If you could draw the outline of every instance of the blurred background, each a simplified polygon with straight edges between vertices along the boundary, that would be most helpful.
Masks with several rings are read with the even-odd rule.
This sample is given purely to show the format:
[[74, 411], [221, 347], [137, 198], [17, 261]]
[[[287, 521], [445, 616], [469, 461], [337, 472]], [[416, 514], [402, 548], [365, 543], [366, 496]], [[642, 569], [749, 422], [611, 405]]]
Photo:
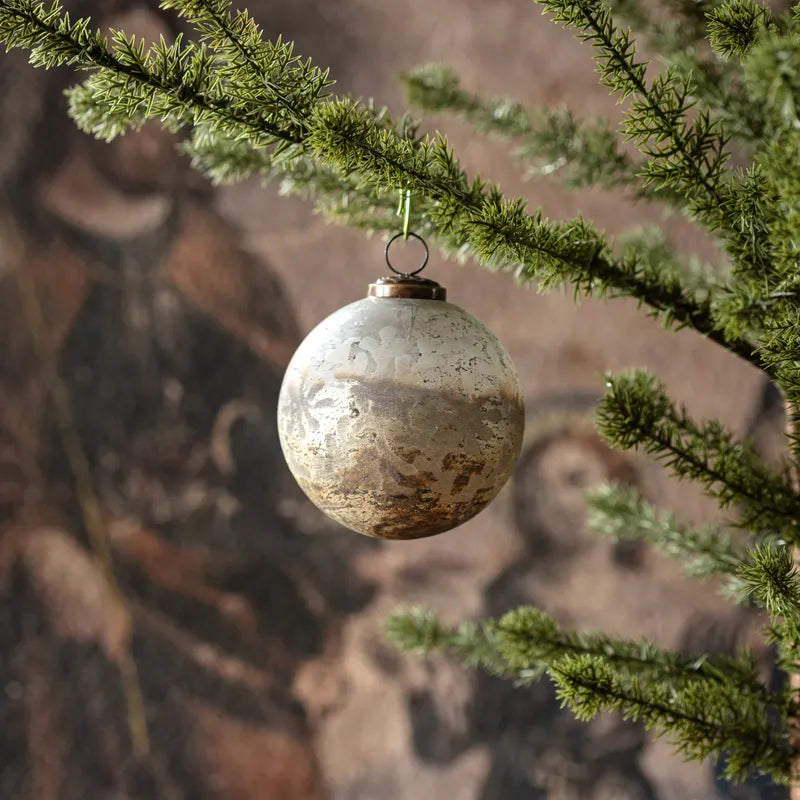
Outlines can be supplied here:
[[[327, 225], [310, 207], [256, 181], [216, 190], [191, 170], [171, 137], [153, 126], [108, 145], [79, 134], [66, 115], [62, 90], [75, 80], [68, 72], [35, 72], [19, 52], [0, 57], [0, 796], [4, 800], [182, 799], [259, 800], [670, 800], [783, 797], [765, 786], [728, 787], [714, 780], [714, 765], [686, 765], [636, 726], [605, 717], [585, 726], [560, 709], [547, 682], [525, 690], [466, 670], [445, 658], [401, 657], [386, 644], [381, 624], [398, 606], [424, 602], [450, 621], [501, 613], [519, 603], [534, 603], [576, 628], [599, 628], [686, 649], [730, 651], [749, 642], [765, 660], [757, 616], [720, 599], [711, 586], [687, 583], [674, 565], [637, 546], [597, 540], [586, 530], [583, 492], [607, 480], [635, 483], [652, 500], [678, 509], [683, 521], [708, 520], [715, 506], [643, 458], [610, 452], [592, 431], [591, 416], [606, 370], [649, 366], [696, 416], [718, 416], [773, 457], [780, 449], [781, 411], [756, 371], [692, 333], [667, 334], [630, 301], [583, 302], [515, 287], [512, 278], [434, 257], [427, 273], [502, 339], [519, 368], [529, 411], [525, 449], [513, 478], [490, 508], [461, 528], [428, 540], [384, 544], [350, 533], [321, 516], [296, 487], [280, 455], [274, 416], [281, 375], [296, 345], [322, 317], [365, 294], [367, 283], [384, 273], [381, 240]], [[410, 0], [400, 3], [253, 0], [248, 6], [268, 35], [294, 39], [299, 53], [331, 68], [338, 90], [404, 111], [400, 72], [433, 60], [455, 67], [467, 89], [574, 108], [579, 117], [621, 113], [597, 82], [589, 52], [524, 0]], [[422, 128], [446, 131], [465, 165], [558, 219], [582, 213], [612, 235], [648, 222], [661, 225], [680, 251], [716, 259], [714, 246], [683, 221], [618, 194], [562, 189], [557, 174], [526, 183], [503, 147], [486, 141], [452, 119], [429, 117]], [[150, 38], [176, 35], [181, 24], [143, 0], [67, 2], [69, 10]]]

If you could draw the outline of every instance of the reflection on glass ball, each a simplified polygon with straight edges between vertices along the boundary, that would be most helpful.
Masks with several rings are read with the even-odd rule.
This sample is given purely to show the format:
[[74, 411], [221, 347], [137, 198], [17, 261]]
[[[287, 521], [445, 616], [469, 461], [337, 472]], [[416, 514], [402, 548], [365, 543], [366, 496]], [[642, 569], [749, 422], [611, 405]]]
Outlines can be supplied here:
[[516, 371], [503, 346], [485, 326], [461, 308], [441, 300], [398, 297], [368, 297], [341, 308], [318, 325], [301, 344], [288, 366], [279, 397], [278, 422], [281, 445], [291, 472], [313, 503], [343, 525], [366, 535], [389, 539], [416, 539], [449, 530], [475, 516], [496, 496], [511, 474], [520, 452], [525, 417]]

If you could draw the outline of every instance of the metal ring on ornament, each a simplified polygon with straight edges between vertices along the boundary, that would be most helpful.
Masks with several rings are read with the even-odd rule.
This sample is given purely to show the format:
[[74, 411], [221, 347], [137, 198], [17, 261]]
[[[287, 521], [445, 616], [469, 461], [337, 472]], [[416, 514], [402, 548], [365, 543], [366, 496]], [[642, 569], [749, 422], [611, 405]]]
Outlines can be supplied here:
[[[423, 238], [414, 232], [409, 231], [406, 236], [405, 232], [399, 232], [391, 237], [386, 244], [385, 253], [386, 262], [390, 269], [396, 274], [404, 278], [408, 278], [419, 274], [427, 265], [429, 258], [429, 249], [427, 244]], [[392, 265], [389, 255], [390, 246], [400, 237], [406, 238], [411, 237], [417, 240], [423, 245], [425, 252], [425, 257], [420, 267], [413, 271], [409, 272], [402, 272], [398, 270]]]

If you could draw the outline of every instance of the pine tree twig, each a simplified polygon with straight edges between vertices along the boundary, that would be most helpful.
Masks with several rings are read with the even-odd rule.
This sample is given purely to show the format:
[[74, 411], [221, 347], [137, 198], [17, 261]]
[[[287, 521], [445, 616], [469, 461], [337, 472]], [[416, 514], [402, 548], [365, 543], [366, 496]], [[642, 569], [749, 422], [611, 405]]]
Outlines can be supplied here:
[[763, 140], [763, 106], [742, 89], [739, 70], [736, 65], [713, 57], [706, 38], [708, 20], [723, 4], [722, 0], [704, 1], [689, 0], [665, 3], [671, 14], [665, 19], [636, 0], [611, 0], [609, 5], [614, 17], [622, 20], [643, 36], [665, 65], [674, 69], [691, 84], [693, 97], [713, 111], [740, 146], [749, 149]]
[[[292, 144], [301, 144], [302, 139], [288, 131], [275, 128], [261, 118], [235, 115], [222, 99], [209, 97], [194, 89], [191, 84], [180, 79], [181, 71], [174, 68], [192, 58], [197, 58], [196, 72], [210, 71], [210, 62], [203, 51], [190, 44], [184, 50], [180, 36], [171, 48], [164, 43], [151, 50], [152, 58], [145, 57], [143, 45], [119, 32], [115, 32], [116, 53], [108, 50], [106, 42], [98, 33], [89, 33], [90, 19], [84, 18], [71, 22], [68, 15], [61, 17], [61, 9], [56, 1], [46, 13], [41, 4], [31, 0], [0, 0], [0, 38], [8, 48], [21, 47], [31, 49], [31, 62], [36, 66], [51, 67], [67, 65], [80, 69], [97, 70], [126, 78], [158, 94], [167, 105], [158, 112], [165, 116], [171, 112], [178, 115], [186, 124], [193, 115], [192, 110], [211, 113], [232, 124], [255, 135], [265, 135]], [[155, 63], [163, 69], [162, 75], [148, 68]], [[124, 88], [118, 85], [112, 89]]]
[[686, 412], [671, 403], [662, 384], [643, 371], [631, 371], [607, 379], [607, 393], [598, 410], [598, 428], [610, 445], [623, 449], [642, 449], [663, 461], [677, 477], [689, 478], [701, 484], [709, 495], [715, 497], [722, 508], [742, 504], [737, 524], [743, 528], [772, 531], [793, 542], [799, 539], [795, 521], [800, 515], [800, 497], [793, 489], [787, 475], [774, 473], [761, 461], [750, 447], [738, 441], [717, 421], [699, 424], [690, 419]]
[[[640, 265], [643, 270], [657, 272], [663, 281], [671, 281], [682, 287], [683, 291], [705, 305], [709, 310], [709, 314], [716, 319], [724, 319], [712, 306], [720, 296], [729, 294], [733, 289], [716, 268], [701, 263], [698, 259], [679, 257], [667, 240], [662, 230], [658, 226], [648, 225], [627, 230], [618, 237], [617, 261], [633, 265]], [[730, 327], [730, 335], [735, 337], [738, 330], [747, 329], [746, 324], [738, 328]]]
[[[756, 157], [756, 164], [766, 186], [772, 195], [773, 215], [768, 221], [768, 229], [773, 242], [773, 259], [775, 280], [760, 290], [764, 299], [764, 339], [762, 356], [778, 370], [780, 383], [790, 403], [792, 417], [796, 418], [797, 399], [800, 395], [800, 371], [796, 368], [797, 338], [797, 320], [800, 313], [800, 272], [797, 268], [797, 243], [800, 239], [800, 165], [797, 158], [800, 136], [798, 109], [800, 109], [800, 33], [797, 29], [798, 13], [796, 7], [792, 13], [792, 21], [782, 20], [780, 25], [762, 32], [747, 50], [742, 67], [742, 82], [749, 94], [761, 99], [765, 128]], [[799, 455], [793, 428], [789, 434], [795, 457]]]
[[489, 619], [478, 623], [466, 622], [454, 627], [444, 625], [432, 611], [419, 607], [395, 614], [387, 622], [387, 633], [393, 644], [401, 650], [426, 654], [436, 651], [449, 651], [467, 664], [516, 681], [520, 685], [527, 685], [543, 676], [549, 667], [567, 657], [591, 656], [599, 659], [620, 674], [656, 683], [666, 681], [677, 688], [695, 682], [736, 686], [744, 692], [772, 705], [784, 703], [784, 694], [771, 691], [757, 679], [753, 660], [747, 653], [735, 658], [717, 655], [691, 656], [660, 649], [650, 642], [618, 639], [597, 632], [579, 632], [562, 628], [551, 616], [536, 608], [524, 606], [507, 613], [497, 620]]
[[[750, 181], [739, 182], [725, 168], [730, 155], [726, 148], [729, 137], [719, 121], [712, 119], [709, 109], [697, 106], [690, 77], [683, 77], [674, 69], [667, 69], [648, 86], [645, 80], [646, 63], [636, 60], [636, 47], [628, 31], [617, 28], [608, 9], [596, 0], [540, 0], [545, 12], [552, 15], [554, 20], [578, 31], [578, 37], [596, 47], [601, 82], [624, 99], [634, 97], [624, 125], [627, 135], [649, 159], [641, 173], [646, 184], [669, 188], [685, 194], [687, 212], [711, 231], [720, 231], [736, 271], [764, 278], [772, 273], [772, 249], [769, 237], [752, 235], [764, 228], [759, 219], [768, 215], [771, 208], [767, 198], [758, 193], [759, 186]], [[743, 200], [748, 204], [748, 216], [740, 213]]]
[[698, 49], [707, 44], [706, 39], [707, 17], [724, 0], [665, 0], [658, 6], [644, 6], [635, 0], [611, 0], [608, 4], [613, 14], [623, 20], [645, 36], [654, 49], [668, 58], [692, 48]]
[[[302, 108], [282, 91], [282, 87], [269, 78], [271, 54], [264, 51], [264, 43], [257, 27], [246, 11], [238, 11], [235, 23], [231, 17], [229, 0], [161, 0], [161, 8], [177, 10], [180, 16], [187, 18], [219, 54], [227, 55], [231, 65], [244, 64], [250, 69], [235, 72], [231, 77], [242, 82], [252, 90], [264, 88], [264, 99], [272, 97], [288, 111], [295, 127], [296, 143], [300, 143], [303, 135], [307, 133], [307, 118], [310, 107], [319, 100], [322, 90], [332, 84], [327, 79], [327, 72], [321, 75], [309, 97], [312, 103], [306, 103], [306, 108]], [[224, 46], [225, 42], [229, 43], [234, 52], [232, 57], [229, 49]], [[287, 53], [285, 60], [291, 58]]]
[[419, 608], [392, 617], [387, 624], [389, 637], [400, 649], [426, 653], [441, 649], [454, 653], [469, 665], [516, 681], [522, 687], [546, 674], [554, 681], [559, 698], [581, 719], [588, 720], [601, 711], [616, 711], [666, 735], [687, 758], [702, 760], [711, 755], [726, 757], [725, 772], [731, 779], [741, 779], [754, 768], [784, 782], [788, 778], [790, 750], [785, 729], [773, 721], [782, 719], [788, 703], [785, 693], [773, 693], [757, 680], [752, 659], [709, 656], [694, 659], [656, 648], [652, 643], [615, 640], [602, 634], [578, 633], [561, 629], [549, 615], [531, 607], [522, 607], [496, 620], [462, 624], [454, 628], [443, 625], [433, 613]]
[[[678, 104], [671, 108], [666, 104], [670, 101], [669, 90], [688, 92], [685, 87], [670, 86], [669, 77], [655, 84], [651, 92], [644, 82], [646, 64], [635, 60], [635, 46], [631, 40], [629, 31], [621, 31], [616, 28], [607, 9], [592, 0], [541, 0], [545, 12], [553, 14], [553, 20], [582, 31], [580, 38], [594, 44], [600, 51], [601, 82], [613, 91], [620, 93], [622, 100], [633, 93], [641, 98], [641, 110], [652, 114], [658, 126], [644, 130], [640, 137], [638, 126], [631, 130], [636, 140], [646, 141], [652, 133], [667, 139], [689, 177], [720, 205], [715, 188], [709, 177], [717, 166], [705, 172], [701, 170], [696, 159], [687, 149], [682, 129], [678, 126], [686, 108], [685, 97], [677, 96]], [[718, 135], [715, 145], [721, 153], [724, 143], [724, 137]], [[628, 119], [634, 123], [638, 122], [632, 114]]]
[[760, 605], [766, 609], [772, 619], [771, 636], [780, 648], [782, 662], [789, 672], [797, 670], [796, 662], [800, 659], [800, 575], [794, 561], [792, 546], [769, 542], [761, 544], [749, 552], [747, 561], [742, 563], [738, 571], [746, 592]]
[[711, 48], [724, 59], [728, 59], [735, 55], [743, 57], [756, 41], [757, 37], [769, 27], [772, 22], [770, 8], [753, 0], [727, 0], [708, 13], [708, 31]]
[[604, 120], [577, 122], [568, 109], [555, 110], [541, 106], [529, 111], [519, 104], [505, 99], [484, 98], [464, 90], [454, 72], [442, 65], [430, 64], [403, 75], [411, 105], [426, 111], [455, 113], [482, 133], [520, 142], [514, 152], [517, 159], [528, 165], [527, 178], [564, 172], [568, 185], [575, 187], [594, 185], [610, 188], [621, 186], [633, 188], [639, 196], [661, 195], [641, 186], [637, 173], [637, 166], [628, 155], [619, 148], [617, 137]]
[[[800, 800], [800, 573], [797, 568], [800, 563], [800, 546], [796, 545], [791, 550], [791, 568], [783, 564], [783, 576], [775, 583], [772, 578], [772, 570], [764, 570], [764, 581], [758, 581], [758, 576], [754, 575], [759, 584], [755, 588], [755, 593], [771, 604], [770, 613], [779, 610], [778, 606], [789, 606], [780, 623], [773, 618], [773, 627], [782, 654], [792, 656], [791, 664], [785, 665], [789, 673], [789, 687], [791, 699], [787, 722], [792, 753], [790, 770], [791, 776], [790, 800]], [[795, 398], [785, 397], [784, 402], [787, 438], [796, 444], [799, 427], [798, 413], [800, 409]], [[795, 455], [790, 474], [795, 491], [800, 492], [800, 465]], [[794, 594], [793, 598], [776, 603], [774, 598], [778, 597], [787, 589]], [[752, 562], [758, 563], [757, 556]]]
[[613, 485], [606, 485], [589, 493], [587, 497], [589, 526], [597, 533], [619, 540], [641, 540], [649, 542], [663, 551], [666, 556], [683, 561], [686, 574], [692, 578], [702, 578], [720, 574], [726, 576], [722, 588], [723, 593], [738, 600], [744, 596], [743, 583], [738, 572], [744, 556], [734, 544], [731, 535], [714, 524], [697, 528], [679, 524], [673, 514], [659, 509], [643, 499], [636, 487]]
[[797, 116], [800, 105], [800, 76], [796, 72], [800, 57], [800, 32], [795, 24], [779, 31], [777, 27], [769, 27], [758, 35], [748, 46], [742, 66], [741, 78], [745, 87], [753, 96], [762, 98], [762, 104], [768, 123], [767, 133], [769, 137], [763, 144], [768, 145], [772, 137], [796, 130]]
[[644, 684], [638, 678], [624, 679], [598, 657], [587, 655], [561, 659], [547, 670], [557, 688], [558, 698], [582, 720], [590, 720], [602, 711], [615, 711], [666, 736], [687, 759], [702, 760], [712, 755], [724, 757], [724, 774], [731, 780], [742, 780], [754, 769], [781, 782], [786, 782], [789, 775], [790, 750], [785, 730], [774, 725], [767, 710], [757, 698], [751, 697], [727, 684], [703, 684], [696, 682], [677, 688], [666, 683]]

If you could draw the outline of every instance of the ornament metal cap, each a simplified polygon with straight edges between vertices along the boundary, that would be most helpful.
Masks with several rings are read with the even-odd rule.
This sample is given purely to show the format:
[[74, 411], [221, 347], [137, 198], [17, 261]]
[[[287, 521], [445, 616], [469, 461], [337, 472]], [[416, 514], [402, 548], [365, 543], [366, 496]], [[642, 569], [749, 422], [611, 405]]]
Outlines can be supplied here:
[[446, 288], [432, 280], [411, 276], [401, 275], [378, 278], [374, 283], [369, 284], [368, 296], [384, 298], [406, 298], [440, 300], [446, 300]]
[[[385, 253], [386, 263], [395, 275], [380, 278], [368, 286], [368, 297], [446, 300], [446, 289], [434, 281], [416, 276], [426, 267], [429, 256], [429, 249], [424, 239], [416, 233], [409, 231], [404, 231], [391, 237], [386, 244]], [[419, 267], [411, 272], [401, 272], [394, 267], [389, 256], [390, 247], [401, 235], [405, 239], [412, 238], [420, 242], [424, 249], [424, 259]]]

